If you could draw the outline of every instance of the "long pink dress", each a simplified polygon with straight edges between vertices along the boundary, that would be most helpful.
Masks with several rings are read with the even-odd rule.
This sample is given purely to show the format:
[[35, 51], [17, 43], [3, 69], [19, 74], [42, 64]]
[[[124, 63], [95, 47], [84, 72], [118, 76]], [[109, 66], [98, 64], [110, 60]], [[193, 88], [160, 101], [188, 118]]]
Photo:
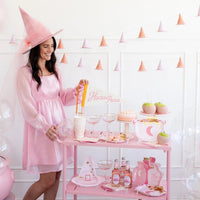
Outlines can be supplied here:
[[[24, 133], [23, 158], [23, 169], [24, 169], [31, 173], [45, 173], [58, 171], [62, 170], [62, 147], [59, 143], [55, 141], [51, 141], [46, 135], [47, 130], [53, 125], [57, 125], [62, 122], [66, 118], [65, 113], [63, 108], [64, 104], [68, 106], [76, 104], [76, 100], [75, 89], [71, 89], [64, 90], [62, 87], [62, 78], [60, 73], [58, 69], [57, 69], [59, 80], [57, 79], [55, 75], [44, 76], [40, 77], [42, 83], [38, 91], [37, 88], [37, 82], [32, 79], [31, 69], [25, 65], [24, 67], [20, 68], [17, 77], [17, 89], [18, 97], [24, 118], [25, 122]], [[72, 157], [72, 146], [68, 154], [68, 158]]]

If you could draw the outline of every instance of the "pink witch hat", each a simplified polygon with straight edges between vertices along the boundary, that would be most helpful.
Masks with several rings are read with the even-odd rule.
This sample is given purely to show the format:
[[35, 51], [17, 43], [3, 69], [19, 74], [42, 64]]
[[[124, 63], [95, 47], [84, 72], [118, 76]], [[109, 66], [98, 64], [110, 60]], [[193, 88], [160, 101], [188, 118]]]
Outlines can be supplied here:
[[62, 39], [59, 39], [59, 42], [57, 48], [60, 49], [64, 49], [64, 45], [63, 44]]
[[102, 39], [100, 45], [102, 47], [109, 46], [107, 44], [104, 36], [102, 36]]
[[140, 32], [138, 38], [145, 38], [146, 37], [144, 31], [142, 27], [141, 26]]
[[119, 43], [125, 43], [124, 34], [122, 32]]
[[13, 34], [11, 38], [9, 43], [12, 44], [17, 44], [16, 38], [14, 34]]
[[158, 32], [164, 32], [165, 30], [164, 31], [162, 23], [161, 21], [158, 28]]
[[181, 14], [179, 14], [179, 19], [178, 17], [177, 25], [184, 25], [185, 23], [183, 19]]
[[184, 65], [181, 57], [179, 57], [179, 61], [177, 65], [177, 68], [184, 68]]
[[146, 71], [146, 69], [142, 60], [139, 68], [138, 71]]
[[114, 70], [115, 71], [120, 71], [119, 66], [119, 62], [117, 62], [115, 67]]
[[101, 60], [99, 60], [97, 66], [96, 65], [96, 70], [103, 70], [102, 63], [101, 65]]
[[200, 5], [199, 8], [197, 16], [200, 16]]
[[68, 63], [67, 60], [65, 53], [64, 52], [62, 59], [61, 58], [61, 63], [63, 63], [67, 64]]
[[81, 59], [80, 57], [80, 60], [78, 64], [78, 67], [83, 67], [82, 57]]
[[25, 39], [25, 44], [22, 51], [23, 54], [26, 53], [32, 48], [36, 46], [49, 39], [58, 33], [62, 31], [62, 29], [53, 34], [50, 31], [47, 27], [46, 27], [40, 22], [32, 17], [21, 8], [19, 8], [20, 10], [21, 15], [23, 20], [27, 35]]
[[87, 44], [87, 42], [85, 38], [82, 45], [82, 48], [90, 48]]
[[163, 70], [163, 68], [162, 61], [160, 59], [159, 64], [157, 68], [157, 70]]

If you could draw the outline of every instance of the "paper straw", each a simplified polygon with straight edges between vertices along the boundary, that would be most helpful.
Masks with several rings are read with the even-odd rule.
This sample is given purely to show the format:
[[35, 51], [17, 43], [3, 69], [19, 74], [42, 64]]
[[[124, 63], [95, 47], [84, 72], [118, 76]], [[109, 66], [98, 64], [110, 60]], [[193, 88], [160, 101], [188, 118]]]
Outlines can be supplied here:
[[87, 86], [89, 85], [85, 84], [84, 87], [83, 95], [82, 98], [81, 109], [81, 113], [83, 113], [83, 111], [85, 104], [86, 97], [87, 91]]
[[77, 90], [77, 94], [76, 107], [76, 115], [78, 112], [78, 106], [79, 92], [79, 85], [78, 83]]

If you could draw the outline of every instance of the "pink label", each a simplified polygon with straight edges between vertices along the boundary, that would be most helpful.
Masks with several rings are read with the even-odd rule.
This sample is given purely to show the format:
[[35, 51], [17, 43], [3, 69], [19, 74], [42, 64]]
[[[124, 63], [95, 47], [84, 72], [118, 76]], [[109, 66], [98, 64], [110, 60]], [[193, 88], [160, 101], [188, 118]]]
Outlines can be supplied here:
[[117, 185], [118, 183], [119, 185], [119, 175], [117, 174], [115, 175], [113, 175], [113, 184]]
[[125, 176], [124, 179], [124, 184], [125, 186], [129, 186], [131, 184], [131, 180], [129, 176]]

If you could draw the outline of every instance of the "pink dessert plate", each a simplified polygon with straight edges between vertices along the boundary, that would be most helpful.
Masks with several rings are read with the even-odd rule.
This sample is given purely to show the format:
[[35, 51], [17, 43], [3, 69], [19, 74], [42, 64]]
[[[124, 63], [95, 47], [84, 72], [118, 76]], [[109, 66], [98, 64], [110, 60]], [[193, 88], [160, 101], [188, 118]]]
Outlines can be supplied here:
[[140, 111], [140, 114], [146, 116], [165, 116], [170, 114], [170, 112], [169, 112], [165, 114], [157, 114], [159, 113], [149, 114], [145, 113], [142, 111]]
[[85, 137], [78, 139], [73, 139], [76, 140], [80, 142], [85, 142], [88, 143], [86, 142], [93, 143], [99, 142], [98, 141], [99, 139], [98, 138]]
[[145, 184], [143, 185], [138, 186], [135, 188], [135, 192], [136, 191], [144, 195], [148, 196], [152, 196], [156, 197], [157, 196], [161, 196], [165, 194], [166, 192], [167, 191], [159, 192], [161, 191], [156, 191], [153, 189], [149, 189], [147, 185]]
[[104, 141], [111, 143], [123, 143], [128, 141], [126, 140], [122, 140], [124, 139], [113, 141], [115, 140], [111, 140], [108, 139]]
[[90, 181], [86, 181], [85, 179], [78, 176], [72, 178], [72, 182], [76, 184], [77, 185], [87, 187], [97, 186], [98, 185], [105, 181], [105, 178], [102, 176], [96, 176], [96, 178]]

